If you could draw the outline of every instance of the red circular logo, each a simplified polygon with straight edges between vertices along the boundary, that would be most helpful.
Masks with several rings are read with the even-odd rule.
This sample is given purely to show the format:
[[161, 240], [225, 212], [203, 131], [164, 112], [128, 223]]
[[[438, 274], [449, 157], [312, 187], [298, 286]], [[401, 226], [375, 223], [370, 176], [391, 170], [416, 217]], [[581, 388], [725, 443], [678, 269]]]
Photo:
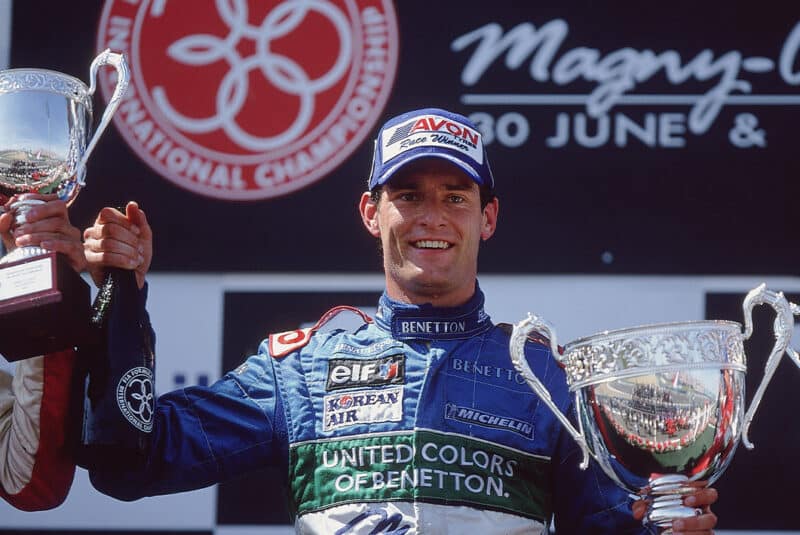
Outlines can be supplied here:
[[[359, 147], [380, 117], [395, 79], [398, 56], [398, 29], [392, 0], [194, 0], [188, 10], [186, 3], [163, 0], [107, 0], [101, 16], [97, 47], [125, 54], [131, 70], [131, 85], [114, 117], [118, 130], [137, 155], [161, 175], [182, 187], [207, 196], [232, 200], [257, 200], [284, 195], [315, 182], [332, 171]], [[107, 101], [114, 91], [115, 73], [104, 68], [98, 76], [102, 93]]]

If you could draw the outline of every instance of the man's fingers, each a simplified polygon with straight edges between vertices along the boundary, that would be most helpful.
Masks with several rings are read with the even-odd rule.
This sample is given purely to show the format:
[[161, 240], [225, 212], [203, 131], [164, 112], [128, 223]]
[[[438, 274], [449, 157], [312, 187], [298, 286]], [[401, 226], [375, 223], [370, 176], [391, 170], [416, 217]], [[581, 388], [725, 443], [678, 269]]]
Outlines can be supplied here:
[[0, 214], [0, 233], [5, 233], [9, 231], [13, 222], [13, 215], [8, 212]]
[[137, 202], [131, 201], [126, 204], [125, 210], [125, 214], [128, 219], [136, 224], [136, 219], [140, 210]]
[[129, 269], [136, 268], [142, 265], [144, 258], [139, 246], [135, 244], [134, 245], [118, 240], [106, 238], [94, 239], [96, 238], [87, 238], [84, 243], [84, 247], [88, 261], [104, 262], [106, 258], [110, 258], [114, 260], [114, 267], [119, 267]]
[[647, 511], [648, 503], [646, 500], [640, 500], [633, 501], [632, 506], [632, 512], [634, 517], [638, 520], [643, 519]]
[[86, 229], [84, 233], [84, 239], [117, 241], [134, 246], [138, 241], [138, 229], [134, 226], [126, 224], [111, 223], [95, 224], [95, 225]]
[[89, 237], [84, 242], [84, 248], [92, 252], [97, 253], [108, 252], [133, 257], [139, 256], [139, 247], [135, 242], [132, 244], [119, 239], [105, 237], [95, 238]]
[[718, 498], [718, 494], [715, 488], [702, 488], [684, 498], [683, 502], [686, 506], [693, 507], [708, 506], [716, 502]]
[[80, 234], [71, 232], [67, 234], [59, 232], [54, 232], [42, 231], [22, 234], [14, 236], [14, 245], [18, 247], [27, 246], [33, 246], [40, 245], [44, 241], [56, 241], [68, 243], [80, 247]]
[[100, 264], [106, 267], [115, 267], [125, 269], [131, 269], [137, 267], [139, 261], [138, 256], [133, 258], [128, 255], [120, 253], [106, 251], [96, 252], [89, 250], [85, 250], [85, 256], [87, 261], [91, 264], [99, 265]]
[[[55, 219], [62, 221], [62, 225], [69, 225], [69, 216], [67, 212], [67, 202], [56, 200], [52, 200], [43, 204], [37, 204], [32, 206], [28, 206], [24, 208], [23, 224], [30, 223], [35, 223], [46, 220], [51, 220], [51, 225]], [[11, 212], [14, 214], [15, 220], [21, 210], [18, 208]]]
[[144, 213], [135, 202], [129, 202], [123, 211], [108, 207], [101, 210], [93, 226], [86, 229], [83, 234], [86, 258], [89, 264], [89, 270], [96, 282], [105, 267], [115, 267], [135, 270], [138, 286], [143, 287], [145, 275], [149, 269], [152, 253], [152, 233]]
[[717, 518], [715, 514], [711, 513], [708, 513], [692, 518], [679, 519], [674, 521], [672, 526], [674, 534], [683, 533], [710, 534], [717, 523]]
[[16, 237], [32, 234], [40, 234], [47, 233], [60, 235], [67, 239], [80, 241], [80, 231], [74, 227], [67, 221], [60, 218], [49, 218], [31, 223], [27, 223], [14, 228], [12, 234]]
[[100, 225], [111, 223], [117, 224], [127, 228], [131, 226], [131, 223], [126, 214], [115, 208], [109, 207], [102, 208], [97, 217], [95, 224]]
[[0, 233], [6, 246], [10, 248], [30, 246], [40, 246], [47, 250], [65, 254], [73, 268], [78, 271], [83, 271], [86, 267], [80, 231], [70, 224], [66, 203], [57, 199], [55, 195], [26, 194], [15, 197], [11, 203], [34, 199], [46, 202], [38, 204], [24, 206], [25, 214], [23, 223], [16, 225], [18, 207], [0, 216]]
[[75, 241], [80, 241], [81, 234], [79, 230], [70, 224], [66, 210], [65, 204], [61, 201], [51, 201], [51, 203], [34, 207], [24, 223], [12, 229], [12, 234], [18, 238], [25, 235], [50, 234], [59, 235], [63, 239]]
[[129, 202], [126, 208], [126, 214], [130, 222], [138, 228], [140, 237], [144, 239], [151, 239], [151, 230], [144, 211], [134, 202]]
[[44, 240], [39, 244], [44, 249], [66, 255], [72, 268], [78, 272], [84, 271], [87, 266], [87, 262], [81, 242], [73, 242], [61, 240]]
[[3, 243], [6, 249], [11, 249], [14, 245], [14, 239], [10, 232], [11, 227], [13, 220], [13, 215], [7, 212], [0, 215], [0, 235], [2, 238]]

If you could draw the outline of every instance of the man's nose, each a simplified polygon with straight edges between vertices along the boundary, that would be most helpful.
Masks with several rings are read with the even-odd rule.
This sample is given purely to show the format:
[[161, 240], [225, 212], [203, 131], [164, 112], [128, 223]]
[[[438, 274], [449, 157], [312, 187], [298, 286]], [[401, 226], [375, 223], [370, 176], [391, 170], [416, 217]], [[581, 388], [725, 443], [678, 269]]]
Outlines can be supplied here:
[[420, 203], [418, 216], [421, 223], [427, 225], [432, 226], [443, 225], [446, 219], [444, 206], [438, 199], [432, 198], [426, 198], [424, 202]]

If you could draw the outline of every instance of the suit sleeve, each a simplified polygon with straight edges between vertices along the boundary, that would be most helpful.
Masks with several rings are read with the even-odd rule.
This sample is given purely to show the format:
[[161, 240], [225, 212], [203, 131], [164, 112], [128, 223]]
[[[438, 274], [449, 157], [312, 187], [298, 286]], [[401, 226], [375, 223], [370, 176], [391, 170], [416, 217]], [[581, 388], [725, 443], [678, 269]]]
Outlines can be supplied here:
[[0, 368], [0, 495], [16, 508], [31, 511], [54, 508], [63, 502], [72, 483], [75, 467], [72, 455], [71, 439], [75, 415], [70, 412], [74, 407], [72, 403], [73, 375], [76, 354], [70, 350], [45, 356], [18, 361], [14, 375]]
[[[558, 455], [554, 460], [555, 494], [554, 499], [556, 535], [575, 534], [587, 535], [600, 534], [649, 534], [640, 521], [633, 519], [631, 506], [632, 502], [627, 492], [613, 483], [600, 467], [594, 459], [590, 459], [588, 468], [582, 471], [579, 466], [583, 457], [580, 449], [572, 437], [563, 429], [558, 440]], [[570, 404], [566, 414], [574, 415], [574, 407]]]
[[[90, 467], [90, 479], [97, 490], [127, 502], [143, 497], [192, 490], [228, 480], [266, 466], [288, 466], [288, 444], [281, 400], [277, 391], [272, 360], [268, 355], [256, 355], [209, 387], [196, 386], [170, 392], [157, 398], [150, 441], [142, 458], [118, 458], [112, 463]], [[287, 485], [286, 481], [272, 483]]]

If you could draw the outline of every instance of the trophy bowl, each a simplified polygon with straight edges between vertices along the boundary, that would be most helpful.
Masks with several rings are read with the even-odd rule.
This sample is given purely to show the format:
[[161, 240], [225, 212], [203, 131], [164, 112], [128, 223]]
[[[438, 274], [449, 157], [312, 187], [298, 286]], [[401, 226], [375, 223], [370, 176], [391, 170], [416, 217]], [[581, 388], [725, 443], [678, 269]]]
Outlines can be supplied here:
[[[788, 353], [800, 367], [797, 353], [789, 347], [795, 315], [800, 314], [800, 308], [763, 285], [749, 292], [744, 302], [745, 330], [739, 323], [728, 321], [695, 321], [649, 325], [603, 332], [567, 343], [562, 350], [558, 346], [555, 330], [547, 321], [532, 315], [515, 326], [510, 343], [513, 363], [529, 385], [556, 415], [584, 451], [583, 469], [592, 457], [616, 484], [630, 493], [651, 498], [645, 521], [667, 534], [674, 519], [692, 516], [700, 512], [682, 504], [682, 496], [695, 490], [692, 482], [713, 483], [730, 464], [740, 438], [752, 449], [747, 431], [767, 385], [784, 353]], [[564, 367], [570, 392], [575, 396], [577, 427], [551, 402], [549, 393], [532, 372], [526, 360], [524, 346], [531, 331], [538, 331], [549, 338], [552, 353]], [[743, 343], [752, 333], [751, 309], [758, 304], [769, 304], [777, 313], [775, 328], [776, 343], [766, 365], [764, 377], [748, 408], [745, 412], [745, 391], [746, 359]]]
[[[55, 194], [70, 205], [85, 182], [86, 163], [97, 142], [119, 105], [129, 83], [130, 76], [125, 57], [106, 49], [94, 59], [90, 68], [90, 88], [73, 76], [51, 70], [27, 68], [0, 71], [0, 199], [2, 205], [12, 196], [28, 193]], [[113, 65], [117, 71], [117, 86], [91, 139], [93, 109], [92, 99], [96, 89], [97, 70], [104, 65]]]
[[[72, 76], [44, 69], [12, 69], [0, 71], [0, 213], [8, 211], [14, 214], [13, 227], [24, 224], [30, 207], [46, 202], [29, 194], [51, 194], [71, 205], [84, 183], [87, 161], [102, 133], [108, 125], [128, 86], [130, 77], [123, 55], [104, 50], [92, 61], [90, 69], [90, 87]], [[10, 361], [72, 347], [87, 323], [89, 310], [89, 290], [82, 278], [69, 267], [63, 255], [50, 252], [38, 246], [17, 247], [0, 259], [0, 351]], [[117, 71], [117, 85], [97, 127], [92, 135], [92, 100], [96, 87], [97, 70], [104, 65], [112, 65]]]
[[[583, 428], [589, 448], [609, 476], [620, 486], [634, 494], [649, 487], [651, 494], [670, 496], [674, 488], [680, 495], [681, 483], [690, 480], [702, 480], [711, 483], [719, 477], [730, 462], [742, 430], [746, 365], [740, 325], [730, 322], [700, 321], [638, 327], [603, 333], [571, 342], [566, 346], [564, 356], [570, 388], [577, 396], [579, 426]], [[681, 507], [679, 500], [661, 500], [651, 516], [651, 520], [658, 526], [662, 516], [671, 522], [672, 506]]]
[[0, 72], [0, 195], [7, 198], [28, 192], [55, 193], [62, 199], [72, 200], [82, 180], [78, 175], [78, 162], [85, 151], [92, 118], [92, 99], [86, 87], [81, 81], [62, 73], [37, 69], [14, 69]]

